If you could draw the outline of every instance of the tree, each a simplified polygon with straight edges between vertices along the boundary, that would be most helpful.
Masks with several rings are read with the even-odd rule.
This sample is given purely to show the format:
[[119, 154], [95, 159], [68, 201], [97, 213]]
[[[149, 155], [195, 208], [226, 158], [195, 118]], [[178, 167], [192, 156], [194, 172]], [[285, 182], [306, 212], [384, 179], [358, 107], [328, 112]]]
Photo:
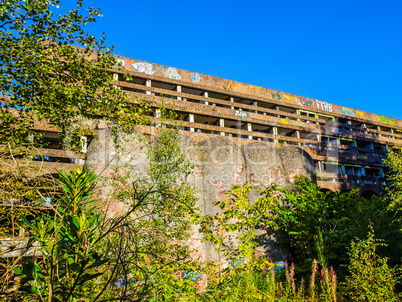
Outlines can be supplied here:
[[[62, 171], [59, 176], [64, 193], [54, 200], [54, 215], [38, 217], [30, 222], [23, 216], [23, 226], [29, 236], [27, 250], [37, 247], [37, 253], [28, 256], [20, 267], [14, 268], [13, 272], [19, 276], [18, 280], [1, 293], [3, 297], [22, 297], [40, 301], [74, 301], [81, 298], [87, 301], [108, 300], [158, 299], [177, 300], [183, 292], [194, 292], [195, 280], [183, 279], [183, 273], [197, 270], [195, 262], [190, 256], [191, 250], [188, 241], [191, 235], [191, 224], [189, 218], [194, 212], [195, 200], [192, 187], [186, 182], [191, 166], [179, 147], [179, 135], [175, 129], [160, 129], [149, 146], [150, 165], [147, 177], [134, 177], [129, 171], [117, 173], [109, 181], [115, 185], [113, 197], [125, 204], [126, 210], [118, 215], [110, 216], [100, 198], [94, 192], [98, 178], [93, 172], [79, 170], [68, 173]], [[129, 168], [120, 166], [115, 169]]]
[[382, 254], [392, 257], [392, 263], [399, 262], [400, 248], [398, 244], [402, 235], [392, 221], [392, 213], [387, 210], [388, 202], [380, 197], [374, 196], [370, 199], [363, 198], [358, 189], [343, 193], [336, 193], [329, 191], [324, 192], [313, 182], [303, 176], [298, 178], [293, 190], [281, 189], [282, 195], [269, 204], [267, 226], [280, 231], [279, 241], [289, 246], [292, 259], [301, 271], [307, 272], [313, 260], [318, 259], [322, 266], [326, 264], [335, 267], [341, 279], [346, 273], [344, 266], [348, 261], [347, 250], [352, 239], [356, 237], [364, 239], [367, 227], [372, 221], [375, 225], [375, 231], [394, 248], [381, 250]]
[[399, 295], [395, 294], [394, 290], [399, 278], [397, 275], [397, 270], [394, 268], [390, 268], [387, 263], [387, 258], [382, 258], [377, 255], [376, 250], [378, 246], [385, 245], [379, 240], [375, 239], [374, 232], [372, 227], [370, 224], [367, 239], [363, 240], [352, 241], [349, 253], [350, 259], [350, 264], [348, 267], [350, 275], [347, 278], [346, 289], [348, 297], [353, 301], [400, 301]]
[[395, 146], [388, 147], [388, 152], [387, 157], [384, 162], [389, 170], [388, 175], [387, 173], [388, 181], [393, 184], [387, 188], [387, 192], [386, 197], [388, 201], [389, 205], [389, 209], [393, 211], [396, 215], [396, 219], [400, 224], [402, 221], [402, 172], [402, 148]]
[[35, 121], [46, 121], [62, 130], [62, 135], [73, 124], [84, 119], [98, 119], [100, 116], [112, 121], [127, 130], [132, 130], [133, 126], [144, 120], [144, 107], [129, 101], [128, 95], [111, 84], [113, 77], [111, 70], [116, 67], [117, 60], [110, 52], [114, 49], [105, 45], [103, 36], [99, 41], [84, 31], [84, 26], [90, 22], [95, 22], [95, 18], [101, 15], [99, 9], [85, 8], [82, 0], [77, 0], [76, 7], [63, 14], [55, 15], [60, 6], [60, 0], [11, 0], [0, 3], [0, 95], [2, 107], [0, 111], [0, 143], [19, 143], [26, 138]]

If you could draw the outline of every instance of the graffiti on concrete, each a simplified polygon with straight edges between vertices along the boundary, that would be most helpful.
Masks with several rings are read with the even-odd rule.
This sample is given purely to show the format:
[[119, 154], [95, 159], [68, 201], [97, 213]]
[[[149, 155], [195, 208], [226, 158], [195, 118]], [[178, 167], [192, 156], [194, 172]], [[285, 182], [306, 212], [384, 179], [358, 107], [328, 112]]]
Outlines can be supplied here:
[[355, 116], [356, 114], [355, 110], [349, 108], [343, 107], [338, 107], [337, 109], [343, 114], [348, 115]]
[[362, 119], [366, 119], [365, 114], [363, 111], [353, 109], [345, 107], [340, 107], [340, 106], [336, 108], [338, 111], [345, 115], [354, 116]]
[[254, 89], [262, 89], [262, 87], [257, 86], [253, 85], [249, 85], [249, 88]]
[[146, 62], [140, 61], [135, 62], [130, 64], [134, 71], [144, 73], [149, 75], [153, 75], [156, 74], [156, 71], [154, 71], [154, 67], [153, 64]]
[[226, 90], [236, 90], [237, 86], [236, 83], [232, 82], [233, 81], [226, 80], [225, 82], [224, 80], [223, 87]]
[[170, 67], [163, 73], [167, 76], [172, 79], [179, 80], [181, 80], [181, 76], [180, 76], [175, 68]]
[[301, 99], [300, 102], [301, 105], [304, 106], [309, 107], [313, 107], [314, 105], [314, 101], [309, 99]]
[[316, 107], [317, 109], [329, 112], [332, 112], [333, 111], [332, 104], [326, 102], [320, 101], [316, 101]]
[[201, 78], [199, 74], [195, 73], [191, 73], [191, 80], [194, 82], [199, 82]]
[[359, 110], [356, 110], [356, 115], [357, 117], [362, 119], [366, 119], [364, 112]]
[[292, 119], [291, 123], [294, 125], [301, 126], [302, 127], [306, 127], [305, 123], [303, 122], [297, 121], [293, 121]]
[[282, 96], [278, 93], [279, 94], [274, 94], [273, 92], [272, 97], [273, 98], [277, 97], [279, 100], [281, 97]]
[[249, 117], [249, 116], [248, 112], [237, 110], [235, 110], [235, 116], [238, 116], [243, 118], [244, 119], [248, 119]]
[[286, 94], [281, 95], [283, 96], [284, 101], [291, 104], [292, 103], [296, 102], [296, 103], [298, 102], [298, 98], [294, 96]]
[[142, 61], [137, 61], [135, 62], [130, 64], [134, 71], [144, 73], [150, 75], [155, 75], [160, 76], [164, 75], [167, 76], [172, 79], [180, 80], [181, 78], [176, 69], [171, 67], [167, 68], [162, 66], [163, 65], [154, 64]]
[[394, 126], [395, 124], [395, 120], [394, 120], [391, 118], [384, 116], [378, 116], [378, 119], [381, 123]]

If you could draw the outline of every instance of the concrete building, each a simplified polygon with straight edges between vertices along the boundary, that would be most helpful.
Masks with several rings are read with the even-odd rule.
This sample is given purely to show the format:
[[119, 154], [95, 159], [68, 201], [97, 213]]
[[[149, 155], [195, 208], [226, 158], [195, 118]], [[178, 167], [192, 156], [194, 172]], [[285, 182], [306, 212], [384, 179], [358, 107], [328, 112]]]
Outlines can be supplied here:
[[[362, 186], [364, 191], [380, 192], [385, 184], [383, 159], [386, 155], [386, 144], [402, 145], [402, 121], [368, 112], [326, 102], [252, 85], [133, 59], [120, 57], [119, 59], [126, 71], [133, 76], [133, 80], [128, 82], [123, 80], [123, 74], [115, 73], [116, 85], [129, 92], [133, 98], [145, 98], [154, 107], [162, 96], [167, 107], [175, 109], [182, 121], [183, 130], [187, 132], [223, 136], [242, 141], [242, 144], [247, 144], [251, 141], [260, 141], [272, 147], [295, 146], [307, 152], [313, 160], [319, 186], [323, 188], [335, 191], [347, 190], [357, 186]], [[152, 119], [158, 120], [158, 110], [156, 106]]]
[[[145, 99], [153, 109], [149, 116], [154, 126], [160, 118], [158, 107], [162, 98], [167, 108], [174, 109], [182, 126], [183, 134], [198, 144], [207, 139], [230, 141], [243, 148], [243, 154], [246, 146], [256, 142], [260, 149], [281, 150], [281, 148], [293, 146], [308, 155], [313, 164], [308, 170], [317, 173], [318, 186], [335, 191], [349, 190], [357, 186], [370, 193], [379, 193], [385, 185], [383, 160], [386, 156], [386, 144], [402, 145], [402, 120], [387, 117], [347, 107], [346, 104], [340, 105], [261, 87], [224, 79], [171, 67], [123, 57], [118, 57], [125, 71], [134, 78], [130, 81], [124, 80], [123, 72], [114, 69], [114, 84], [130, 93], [132, 99]], [[85, 156], [50, 148], [43, 151], [49, 160], [49, 166], [53, 166], [57, 169], [68, 169], [72, 166], [66, 158], [74, 158], [74, 164], [83, 164]], [[45, 132], [48, 139], [56, 139], [58, 134], [48, 126], [38, 124], [34, 128]], [[294, 167], [283, 174], [288, 181], [301, 172], [302, 168]], [[253, 179], [247, 176], [245, 180], [252, 183]], [[282, 158], [283, 164], [291, 160]], [[87, 138], [82, 137], [85, 146]]]
[[[116, 68], [114, 72], [114, 84], [129, 93], [132, 101], [140, 99], [150, 104], [152, 110], [148, 113], [151, 125], [139, 126], [134, 136], [151, 134], [160, 124], [160, 104], [162, 99], [166, 108], [174, 109], [178, 116], [177, 123], [181, 128], [182, 148], [195, 165], [190, 181], [197, 188], [198, 206], [204, 214], [216, 214], [219, 210], [213, 203], [228, 196], [226, 192], [232, 184], [251, 183], [257, 190], [274, 183], [285, 186], [294, 182], [295, 175], [316, 173], [318, 184], [321, 188], [340, 192], [360, 186], [362, 194], [380, 193], [386, 184], [383, 160], [386, 156], [386, 144], [402, 145], [402, 120], [387, 117], [339, 105], [256, 86], [138, 60], [120, 57], [124, 72]], [[120, 151], [120, 159], [125, 159], [135, 167], [134, 172], [138, 175], [146, 173], [148, 164], [145, 150], [142, 145], [146, 140], [127, 140], [127, 144], [119, 144], [121, 150], [117, 150], [102, 120], [95, 130], [96, 138], [81, 136], [82, 154], [60, 149], [58, 139], [60, 132], [49, 124], [37, 122], [33, 128], [43, 133], [49, 146], [41, 150], [47, 168], [54, 172], [61, 170], [70, 170], [85, 164], [90, 166], [97, 172], [103, 171], [104, 175], [113, 175], [113, 166], [109, 171], [104, 168], [112, 162], [115, 154]], [[260, 235], [265, 238], [261, 244], [274, 259], [286, 259], [287, 250], [276, 244], [275, 234]], [[201, 237], [195, 232], [192, 246], [209, 260], [219, 259], [214, 250], [208, 243], [201, 244]], [[111, 199], [109, 209], [113, 212], [124, 211], [124, 206], [118, 201]], [[132, 81], [125, 80], [124, 73], [131, 73]], [[249, 197], [253, 200], [258, 196], [253, 192]]]

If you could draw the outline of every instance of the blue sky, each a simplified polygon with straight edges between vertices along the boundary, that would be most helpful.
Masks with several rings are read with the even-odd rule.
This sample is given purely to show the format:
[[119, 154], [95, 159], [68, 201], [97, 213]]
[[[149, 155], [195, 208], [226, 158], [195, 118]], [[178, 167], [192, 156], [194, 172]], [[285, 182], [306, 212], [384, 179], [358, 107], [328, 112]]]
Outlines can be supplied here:
[[265, 87], [397, 118], [402, 118], [401, 94], [402, 44], [402, 1], [338, 0], [311, 1], [307, 0], [223, 1], [170, 1], [88, 0], [87, 6], [100, 6], [103, 16], [94, 24], [87, 26], [87, 30], [97, 37], [104, 31], [107, 36], [107, 44], [116, 46], [115, 53], [121, 55]]

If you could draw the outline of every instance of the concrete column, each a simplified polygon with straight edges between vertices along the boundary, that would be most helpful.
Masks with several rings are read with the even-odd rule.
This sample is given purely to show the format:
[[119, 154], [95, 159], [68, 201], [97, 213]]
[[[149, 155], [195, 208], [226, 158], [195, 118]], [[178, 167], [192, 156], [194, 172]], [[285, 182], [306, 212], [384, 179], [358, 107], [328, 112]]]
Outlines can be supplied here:
[[[278, 132], [277, 127], [273, 127], [273, 133], [274, 135], [278, 135]], [[275, 141], [273, 142], [278, 143], [278, 140], [276, 139], [273, 140]]]
[[[157, 118], [161, 118], [161, 111], [160, 109], [156, 109], [155, 112], [155, 117]], [[156, 122], [156, 127], [161, 127], [161, 123], [160, 122]]]
[[[234, 103], [234, 98], [232, 97], [230, 97], [230, 102]], [[234, 106], [231, 106], [231, 109], [234, 109]]]
[[[220, 127], [224, 127], [224, 120], [225, 119], [221, 118], [219, 120], [219, 125]], [[220, 132], [221, 137], [222, 136], [225, 136], [225, 132]]]
[[[381, 131], [381, 127], [379, 126], [377, 126], [377, 130], [380, 131]], [[378, 133], [378, 136], [381, 137], [382, 136], [381, 133]]]
[[[253, 101], [252, 104], [253, 106], [257, 107], [257, 101]], [[258, 111], [254, 110], [252, 112], [256, 113]]]
[[[279, 108], [279, 106], [274, 106], [274, 110], [279, 111], [280, 111]], [[279, 114], [277, 114], [276, 117], [279, 117]]]
[[319, 172], [323, 172], [322, 162], [320, 161], [318, 161], [318, 168]]
[[[300, 139], [300, 133], [297, 129], [296, 132], [296, 138]], [[302, 144], [299, 142], [296, 144], [300, 146]]]
[[[181, 87], [179, 84], [177, 87], [177, 92], [180, 92], [181, 94]], [[182, 97], [179, 97], [178, 95], [177, 100], [182, 100]]]
[[[252, 131], [252, 127], [251, 123], [247, 123], [247, 129], [248, 131]], [[254, 138], [250, 135], [247, 137], [250, 139]]]
[[[208, 98], [208, 92], [204, 92], [203, 95], [204, 97]], [[208, 105], [209, 103], [210, 102], [204, 101], [203, 100], [203, 104]]]
[[[194, 123], [194, 114], [189, 114], [188, 118], [188, 122]], [[190, 127], [190, 131], [193, 132], [195, 131], [194, 127]]]
[[[146, 86], [149, 87], [151, 87], [151, 80], [147, 80], [146, 82]], [[146, 91], [147, 96], [148, 95], [151, 95], [152, 94], [151, 91]]]

